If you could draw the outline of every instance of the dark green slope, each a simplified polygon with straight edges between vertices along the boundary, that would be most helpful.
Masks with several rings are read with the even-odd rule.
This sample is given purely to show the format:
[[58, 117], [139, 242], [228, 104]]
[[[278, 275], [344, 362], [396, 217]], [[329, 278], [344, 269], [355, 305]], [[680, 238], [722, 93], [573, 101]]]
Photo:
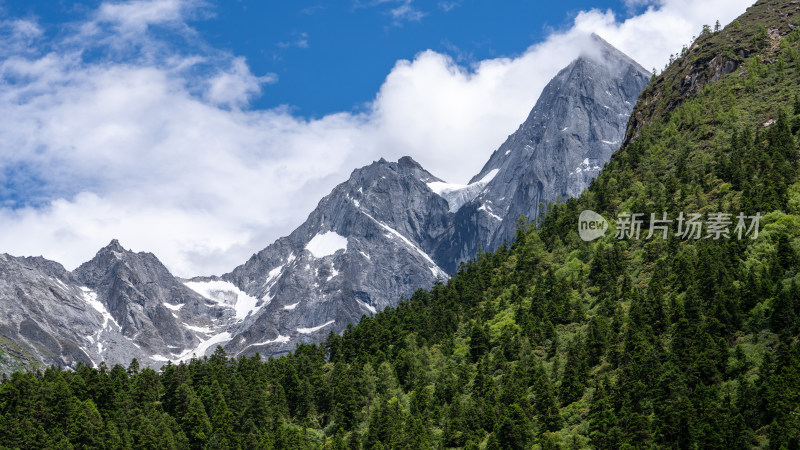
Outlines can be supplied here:
[[[582, 197], [551, 207], [539, 230], [522, 226], [514, 243], [462, 267], [458, 276], [348, 329], [343, 336], [331, 335], [324, 347], [301, 346], [292, 355], [263, 363], [256, 358], [229, 360], [222, 354], [155, 372], [135, 367], [66, 372], [51, 368], [42, 374], [14, 374], [0, 385], [0, 446], [36, 448], [58, 446], [237, 448], [584, 448], [659, 447], [682, 448], [798, 448], [800, 432], [800, 181], [797, 144], [800, 127], [800, 31], [800, 4], [790, 1], [762, 1], [721, 32], [704, 34], [645, 89], [632, 117], [626, 143]], [[737, 239], [731, 224], [732, 239], [645, 238], [616, 240], [612, 233], [588, 244], [578, 237], [578, 215], [589, 208], [612, 220], [624, 213], [681, 213], [763, 214], [757, 239]]]

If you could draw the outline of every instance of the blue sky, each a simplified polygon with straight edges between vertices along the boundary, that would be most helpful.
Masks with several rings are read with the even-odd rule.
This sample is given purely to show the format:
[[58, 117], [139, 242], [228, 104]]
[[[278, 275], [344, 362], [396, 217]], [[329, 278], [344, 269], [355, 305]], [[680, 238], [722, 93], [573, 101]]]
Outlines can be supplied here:
[[217, 47], [247, 55], [249, 64], [256, 73], [274, 72], [280, 77], [280, 84], [267, 90], [256, 106], [287, 104], [296, 106], [299, 114], [316, 116], [336, 111], [357, 108], [371, 100], [397, 59], [411, 59], [422, 50], [429, 49], [448, 54], [465, 63], [489, 58], [518, 55], [545, 36], [549, 29], [567, 27], [577, 11], [594, 7], [625, 9], [619, 2], [568, 1], [564, 2], [467, 0], [445, 2], [437, 1], [415, 2], [401, 12], [404, 2], [387, 1], [379, 3], [366, 1], [297, 2], [241, 0], [220, 7], [215, 18], [198, 24], [198, 29]]
[[0, 187], [0, 253], [44, 256], [74, 268], [115, 237], [130, 249], [153, 252], [179, 276], [225, 273], [302, 223], [321, 198], [358, 168], [382, 157], [392, 161], [408, 154], [445, 182], [466, 183], [525, 118], [545, 85], [558, 71], [587, 49], [589, 33], [596, 33], [646, 67], [661, 67], [706, 24], [729, 23], [751, 4], [751, 0], [496, 1], [353, 0], [325, 3], [241, 0], [98, 0], [85, 2], [0, 0]]
[[[592, 9], [615, 10], [622, 19], [642, 10], [642, 6], [629, 6], [620, 1], [586, 0], [551, 2], [525, 0], [493, 1], [486, 0], [414, 1], [381, 0], [299, 1], [229, 0], [208, 3], [194, 11], [187, 20], [203, 42], [211, 47], [245, 57], [254, 74], [277, 74], [279, 81], [250, 103], [251, 108], [267, 108], [282, 104], [292, 106], [298, 115], [317, 117], [337, 111], [358, 110], [371, 100], [398, 59], [413, 59], [418, 52], [428, 49], [451, 56], [463, 65], [489, 58], [518, 55], [554, 31], [568, 28], [579, 11]], [[2, 3], [8, 16], [33, 18], [43, 25], [48, 35], [63, 32], [63, 27], [85, 19], [93, 13], [101, 2], [6, 1]], [[182, 40], [174, 39], [174, 45], [186, 45]]]

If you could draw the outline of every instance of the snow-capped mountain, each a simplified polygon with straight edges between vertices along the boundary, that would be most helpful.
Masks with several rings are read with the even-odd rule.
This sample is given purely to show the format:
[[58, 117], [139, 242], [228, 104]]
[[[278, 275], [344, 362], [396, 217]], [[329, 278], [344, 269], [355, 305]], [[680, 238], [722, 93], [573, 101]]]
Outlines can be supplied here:
[[39, 363], [73, 367], [79, 362], [92, 365], [100, 363], [127, 365], [133, 357], [150, 366], [202, 356], [222, 344], [231, 354], [254, 353], [270, 356], [287, 352], [300, 343], [320, 342], [330, 331], [339, 332], [366, 314], [372, 314], [449, 275], [429, 256], [447, 233], [452, 215], [451, 204], [430, 187], [445, 184], [407, 156], [396, 162], [379, 161], [354, 171], [348, 181], [337, 186], [295, 231], [252, 256], [249, 261], [221, 277], [208, 277], [183, 280], [173, 276], [153, 254], [128, 251], [116, 239], [71, 273], [57, 263], [41, 258], [19, 258], [0, 254], [0, 334], [0, 372]]
[[475, 256], [480, 248], [488, 252], [513, 239], [518, 217], [525, 215], [528, 220], [535, 220], [539, 215], [541, 204], [577, 196], [588, 186], [621, 143], [629, 117], [640, 92], [646, 87], [652, 74], [621, 52], [597, 36], [592, 34], [592, 48], [559, 72], [546, 86], [525, 122], [493, 153], [483, 168], [471, 181], [470, 187], [488, 181], [477, 196], [457, 210], [450, 246], [438, 249], [437, 259], [453, 262], [442, 267], [452, 272], [459, 262]]
[[221, 344], [232, 355], [280, 356], [302, 343], [320, 342], [331, 332], [341, 333], [349, 324], [396, 304], [419, 288], [428, 288], [457, 270], [458, 262], [474, 257], [479, 249], [491, 250], [512, 237], [520, 214], [535, 220], [541, 203], [578, 195], [596, 175], [621, 142], [629, 114], [651, 74], [596, 36], [593, 49], [571, 63], [547, 85], [526, 121], [493, 153], [482, 170], [466, 185], [447, 183], [430, 174], [409, 156], [392, 163], [382, 159], [352, 172], [350, 178], [333, 189], [299, 227], [252, 256], [248, 261], [224, 275], [183, 280], [172, 276], [153, 254], [127, 251], [115, 240], [71, 273], [57, 263], [40, 258], [0, 257], [0, 372], [36, 362], [74, 367], [78, 363], [128, 364], [134, 356], [149, 367], [205, 355]]
[[[429, 255], [449, 226], [447, 201], [432, 191], [427, 183], [442, 183], [408, 156], [396, 162], [379, 161], [354, 171], [349, 180], [336, 187], [295, 231], [252, 256], [249, 261], [218, 279], [196, 279], [186, 284], [211, 298], [239, 291], [257, 300], [244, 320], [232, 328], [226, 349], [235, 354], [241, 352], [273, 355], [288, 351], [299, 343], [318, 342], [330, 332], [342, 332], [348, 323], [358, 321], [363, 314], [372, 314], [398, 302], [401, 297], [410, 295], [418, 288], [429, 287], [438, 279], [446, 279], [447, 275]], [[227, 283], [227, 290], [210, 288]]]
[[79, 362], [91, 365], [104, 361], [108, 364], [128, 364], [134, 356], [146, 365], [159, 365], [168, 360], [188, 359], [195, 353], [203, 355], [203, 344], [215, 329], [228, 327], [236, 318], [232, 306], [211, 301], [191, 290], [175, 277], [151, 253], [135, 253], [125, 249], [115, 240], [98, 252], [92, 260], [70, 273], [59, 264], [40, 257], [24, 258], [0, 255], [0, 302], [3, 314], [0, 318], [0, 330], [3, 340], [0, 344], [0, 370], [37, 362], [72, 367]]
[[[151, 253], [134, 253], [124, 248], [115, 240], [98, 252], [94, 258], [78, 267], [73, 273], [77, 281], [90, 290], [109, 312], [115, 326], [119, 328], [121, 333], [141, 350], [141, 354], [155, 361], [187, 359], [194, 353], [203, 354], [205, 341], [222, 329], [227, 329], [237, 318], [234, 304], [220, 300], [210, 299], [199, 294], [173, 276], [163, 264]], [[102, 355], [107, 359], [110, 355]]]
[[222, 279], [259, 301], [257, 308], [232, 334], [225, 348], [234, 353], [255, 351], [269, 355], [285, 352], [302, 342], [318, 342], [331, 331], [338, 332], [361, 317], [397, 303], [399, 299], [455, 271], [459, 262], [475, 256], [479, 248], [490, 250], [512, 238], [520, 214], [536, 219], [540, 203], [578, 195], [592, 180], [619, 145], [638, 93], [647, 85], [651, 74], [597, 36], [592, 37], [593, 48], [565, 68], [548, 84], [526, 121], [491, 157], [480, 173], [465, 185], [447, 183], [430, 174], [408, 156], [393, 164], [382, 160], [354, 172], [350, 179], [333, 190], [298, 229], [260, 252]]
[[62, 366], [73, 366], [79, 362], [90, 364], [103, 360], [103, 349], [115, 344], [120, 354], [124, 354], [129, 358], [136, 353], [133, 343], [125, 339], [119, 327], [94, 292], [84, 286], [69, 272], [59, 264], [40, 257], [20, 258], [0, 253], [0, 303], [2, 307], [0, 318], [0, 370], [6, 372], [20, 367], [41, 364], [54, 364]]

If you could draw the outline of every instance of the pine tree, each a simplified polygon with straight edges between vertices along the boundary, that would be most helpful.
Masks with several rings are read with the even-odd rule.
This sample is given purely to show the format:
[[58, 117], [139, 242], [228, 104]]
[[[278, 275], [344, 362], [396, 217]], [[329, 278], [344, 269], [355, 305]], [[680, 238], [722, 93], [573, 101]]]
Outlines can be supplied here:
[[497, 437], [497, 442], [502, 449], [527, 449], [531, 438], [531, 433], [529, 429], [528, 421], [522, 408], [517, 404], [511, 404], [505, 411], [502, 417], [496, 426], [492, 434]]
[[589, 422], [590, 428], [589, 433], [590, 441], [593, 447], [600, 449], [614, 449], [619, 448], [621, 435], [621, 431], [617, 425], [617, 418], [610, 400], [611, 395], [609, 377], [605, 376], [600, 381], [594, 393], [591, 406], [589, 413]]
[[185, 434], [192, 448], [202, 448], [205, 444], [211, 433], [211, 424], [204, 406], [192, 387], [184, 383], [179, 389], [178, 396], [181, 402], [180, 412], [182, 411], [180, 418], [181, 427]]
[[563, 423], [555, 396], [553, 392], [551, 382], [542, 366], [537, 364], [532, 375], [531, 386], [531, 390], [533, 394], [533, 411], [536, 416], [537, 420], [541, 425], [542, 431], [555, 431], [560, 429]]
[[489, 334], [486, 328], [475, 324], [472, 328], [470, 335], [470, 355], [473, 362], [477, 362], [479, 358], [489, 350], [490, 345]]
[[104, 425], [103, 420], [96, 408], [95, 404], [91, 400], [87, 400], [78, 404], [77, 407], [69, 421], [67, 432], [69, 440], [74, 445], [84, 448], [95, 448], [103, 445], [104, 429]]
[[578, 334], [568, 346], [567, 355], [567, 361], [564, 367], [561, 386], [561, 399], [563, 404], [566, 405], [578, 400], [582, 397], [586, 384], [589, 369], [587, 352], [581, 336]]

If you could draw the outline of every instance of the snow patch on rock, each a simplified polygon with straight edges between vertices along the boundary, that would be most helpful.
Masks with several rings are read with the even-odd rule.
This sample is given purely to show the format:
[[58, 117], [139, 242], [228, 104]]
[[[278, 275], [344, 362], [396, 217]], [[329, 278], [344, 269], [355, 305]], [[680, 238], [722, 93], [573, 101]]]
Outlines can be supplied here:
[[346, 250], [349, 241], [344, 237], [333, 231], [329, 231], [324, 233], [315, 235], [306, 245], [306, 249], [316, 258], [321, 258], [335, 254], [339, 250]]
[[591, 171], [600, 170], [601, 168], [596, 162], [592, 163], [589, 158], [585, 158], [581, 164], [573, 171], [568, 174], [573, 175], [579, 174], [585, 171]]
[[487, 208], [486, 204], [482, 204], [478, 209], [480, 211], [484, 211], [488, 214], [493, 218], [497, 220], [502, 221], [501, 217], [495, 214]]
[[104, 322], [101, 331], [107, 327], [109, 321], [113, 322], [117, 326], [118, 330], [120, 327], [103, 303], [97, 300], [97, 293], [93, 291], [87, 287], [81, 287], [82, 292], [84, 300], [95, 310], [100, 313], [103, 318]]
[[233, 284], [229, 282], [221, 280], [214, 280], [212, 281], [188, 281], [184, 283], [189, 288], [206, 298], [221, 305], [233, 308], [235, 311], [235, 316], [237, 320], [242, 320], [256, 309], [257, 299], [246, 294]]
[[447, 201], [451, 213], [457, 212], [462, 206], [475, 198], [483, 189], [498, 173], [500, 169], [492, 169], [480, 180], [467, 185], [442, 182], [435, 182], [427, 183], [427, 186], [435, 193]]
[[214, 330], [207, 328], [189, 325], [184, 323], [183, 325], [188, 329], [192, 331], [199, 332], [197, 333], [209, 334], [213, 333]]
[[339, 271], [334, 267], [332, 265], [330, 275], [327, 277], [326, 282], [329, 281], [335, 277], [339, 275]]
[[231, 340], [231, 333], [227, 332], [222, 332], [207, 339], [201, 342], [193, 349], [188, 350], [178, 357], [178, 361], [185, 361], [190, 359], [195, 355], [199, 358], [205, 356], [208, 349], [219, 344], [222, 344]]
[[366, 309], [373, 314], [376, 314], [377, 312], [376, 308], [374, 306], [367, 304], [367, 303], [357, 299], [357, 303], [362, 307]]
[[290, 341], [290, 337], [286, 336], [283, 336], [279, 334], [279, 336], [274, 339], [261, 342], [257, 343], [250, 344], [249, 346], [260, 346], [272, 344], [277, 343], [286, 343]]
[[336, 320], [331, 320], [319, 326], [308, 328], [297, 328], [297, 332], [304, 334], [310, 334], [315, 332], [329, 325], [333, 324]]

